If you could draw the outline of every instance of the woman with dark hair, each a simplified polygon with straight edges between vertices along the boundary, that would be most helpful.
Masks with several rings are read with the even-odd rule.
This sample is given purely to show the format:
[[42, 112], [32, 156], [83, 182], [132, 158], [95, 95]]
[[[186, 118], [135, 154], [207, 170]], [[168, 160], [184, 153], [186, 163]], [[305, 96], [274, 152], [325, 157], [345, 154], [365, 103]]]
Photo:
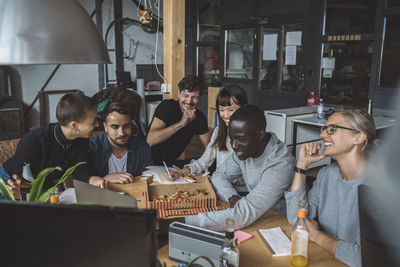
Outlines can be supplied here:
[[218, 95], [216, 102], [216, 107], [218, 114], [218, 124], [214, 131], [210, 141], [203, 155], [198, 160], [192, 160], [191, 164], [185, 165], [183, 169], [177, 170], [181, 174], [187, 174], [189, 173], [196, 174], [204, 171], [212, 165], [215, 159], [216, 161], [217, 167], [222, 164], [233, 151], [230, 142], [227, 132], [229, 121], [232, 115], [240, 106], [248, 104], [246, 92], [241, 87], [234, 85], [233, 85], [222, 88]]

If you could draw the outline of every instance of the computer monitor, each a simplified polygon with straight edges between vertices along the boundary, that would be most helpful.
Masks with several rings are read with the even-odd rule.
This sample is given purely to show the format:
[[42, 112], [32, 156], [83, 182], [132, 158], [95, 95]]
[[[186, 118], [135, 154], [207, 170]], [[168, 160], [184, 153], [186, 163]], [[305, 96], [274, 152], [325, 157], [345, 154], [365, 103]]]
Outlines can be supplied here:
[[394, 211], [398, 208], [398, 203], [391, 203], [389, 207], [386, 203], [384, 206], [382, 200], [388, 196], [365, 184], [361, 184], [358, 188], [359, 202], [360, 234], [361, 246], [362, 266], [366, 267], [385, 266], [400, 266], [399, 245], [399, 240], [395, 237], [400, 237], [400, 231], [396, 222], [393, 218], [399, 214]]
[[88, 205], [69, 205], [0, 201], [1, 227], [1, 237], [0, 248], [1, 254], [10, 266], [97, 266], [156, 266], [157, 243], [156, 224], [156, 210], [141, 210], [133, 208], [111, 207]]

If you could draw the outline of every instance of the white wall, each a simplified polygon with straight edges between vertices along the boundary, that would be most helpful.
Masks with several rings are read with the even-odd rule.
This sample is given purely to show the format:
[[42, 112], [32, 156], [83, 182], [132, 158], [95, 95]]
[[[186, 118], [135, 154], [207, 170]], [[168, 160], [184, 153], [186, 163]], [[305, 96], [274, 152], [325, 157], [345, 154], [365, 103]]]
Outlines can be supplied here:
[[[98, 76], [98, 69], [97, 65], [69, 65], [61, 65], [61, 66], [48, 85], [45, 90], [80, 89], [87, 95], [91, 96], [99, 91]], [[12, 94], [22, 100], [25, 106], [29, 106], [56, 66], [57, 65], [34, 65], [30, 66], [10, 66], [11, 78]], [[130, 71], [132, 80], [135, 81], [136, 77], [136, 64], [152, 64], [151, 56], [155, 54], [156, 34], [149, 34], [145, 32], [139, 26], [133, 25], [131, 26], [126, 26], [124, 32], [124, 50], [127, 55], [129, 51], [130, 38], [136, 42], [136, 48], [131, 46], [131, 55], [133, 59], [125, 59], [125, 71]], [[110, 22], [114, 20], [113, 11], [113, 0], [105, 0], [102, 5], [103, 13], [103, 37]], [[39, 103], [37, 102], [34, 107], [25, 118], [25, 127], [30, 128], [39, 125]], [[137, 8], [131, 0], [123, 0], [123, 18], [127, 17], [138, 20], [137, 12]], [[157, 63], [163, 64], [163, 38], [160, 32], [157, 53]], [[55, 106], [60, 96], [50, 97], [50, 117], [51, 121], [55, 121]], [[95, 0], [80, 0], [80, 2], [90, 15], [95, 7]], [[109, 50], [114, 48], [114, 33], [112, 28], [107, 42]], [[115, 79], [115, 68], [113, 64], [109, 64], [109, 79]], [[114, 52], [111, 50], [110, 55], [111, 61], [114, 61]], [[160, 11], [160, 17], [162, 17], [162, 8]], [[153, 6], [153, 12], [157, 13]], [[160, 7], [163, 2], [160, 0]]]

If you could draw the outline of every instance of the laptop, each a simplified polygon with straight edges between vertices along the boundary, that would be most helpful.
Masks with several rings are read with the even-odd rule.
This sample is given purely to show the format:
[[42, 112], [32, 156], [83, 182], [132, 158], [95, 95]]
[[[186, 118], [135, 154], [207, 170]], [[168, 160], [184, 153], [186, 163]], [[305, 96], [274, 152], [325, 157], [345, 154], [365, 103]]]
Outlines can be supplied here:
[[78, 204], [95, 204], [107, 206], [114, 206], [136, 208], [137, 206], [137, 200], [130, 196], [117, 192], [112, 191], [94, 186], [84, 182], [74, 179], [73, 181], [75, 189], [76, 199]]

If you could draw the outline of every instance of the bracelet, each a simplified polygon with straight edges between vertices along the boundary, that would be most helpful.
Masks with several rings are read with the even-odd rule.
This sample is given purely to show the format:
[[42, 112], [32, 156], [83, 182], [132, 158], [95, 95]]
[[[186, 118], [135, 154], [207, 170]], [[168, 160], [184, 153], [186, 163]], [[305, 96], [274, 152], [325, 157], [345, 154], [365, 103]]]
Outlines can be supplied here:
[[295, 172], [299, 173], [304, 175], [307, 174], [307, 170], [300, 168], [299, 168], [295, 166], [294, 169]]
[[175, 125], [171, 125], [171, 126], [174, 130], [175, 134], [177, 131], [175, 127], [173, 126]]

